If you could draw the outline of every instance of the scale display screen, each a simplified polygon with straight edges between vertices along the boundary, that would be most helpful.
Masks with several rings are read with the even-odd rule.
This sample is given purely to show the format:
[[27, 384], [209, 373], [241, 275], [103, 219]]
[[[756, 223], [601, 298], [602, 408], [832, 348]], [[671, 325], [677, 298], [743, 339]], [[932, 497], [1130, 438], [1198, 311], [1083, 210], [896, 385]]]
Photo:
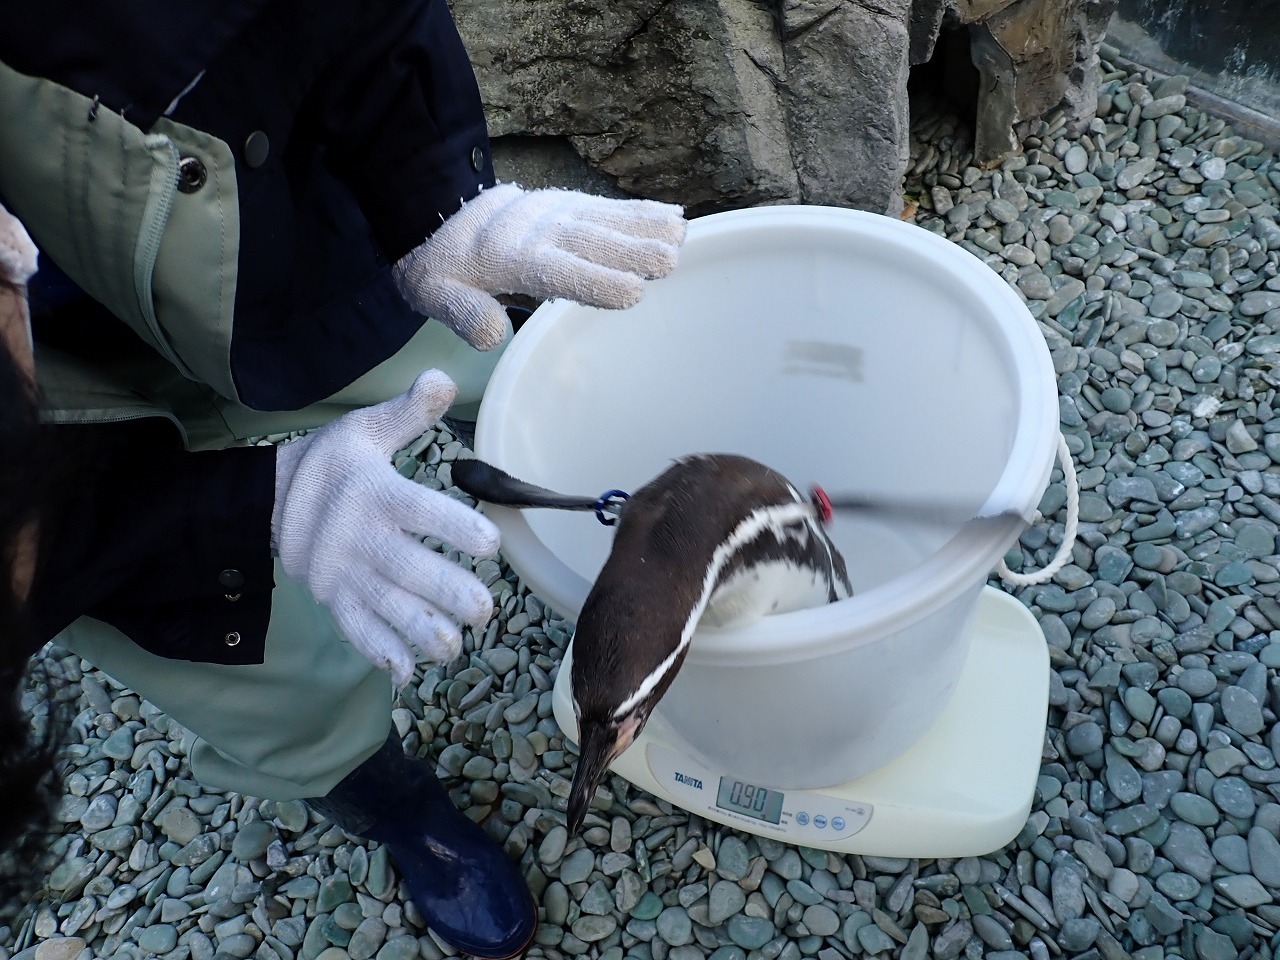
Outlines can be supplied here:
[[715, 804], [720, 808], [774, 824], [779, 824], [782, 814], [784, 793], [751, 784], [734, 778], [721, 776]]

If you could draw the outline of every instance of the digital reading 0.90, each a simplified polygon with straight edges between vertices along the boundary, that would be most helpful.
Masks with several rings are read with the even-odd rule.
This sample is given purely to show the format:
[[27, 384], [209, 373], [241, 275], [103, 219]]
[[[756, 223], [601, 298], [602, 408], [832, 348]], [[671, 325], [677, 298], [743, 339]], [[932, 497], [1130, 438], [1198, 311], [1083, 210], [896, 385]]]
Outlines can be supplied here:
[[773, 790], [728, 777], [720, 777], [716, 803], [719, 808], [739, 813], [743, 815], [775, 824], [780, 823], [784, 794], [780, 791]]

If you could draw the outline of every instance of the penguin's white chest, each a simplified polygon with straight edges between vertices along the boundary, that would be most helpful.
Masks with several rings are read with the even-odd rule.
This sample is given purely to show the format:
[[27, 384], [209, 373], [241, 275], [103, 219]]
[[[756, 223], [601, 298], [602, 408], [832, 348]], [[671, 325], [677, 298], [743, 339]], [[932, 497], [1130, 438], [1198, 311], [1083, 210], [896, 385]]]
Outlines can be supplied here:
[[795, 505], [774, 509], [774, 522], [759, 524], [755, 537], [739, 537], [737, 549], [720, 555], [720, 573], [706, 603], [700, 621], [714, 627], [742, 626], [768, 615], [823, 605], [830, 601], [832, 589], [840, 599], [848, 595], [833, 570], [833, 549], [820, 528], [807, 516], [788, 522], [777, 522], [795, 512]]
[[774, 560], [739, 569], [711, 594], [700, 622], [713, 627], [733, 627], [746, 625], [768, 615], [823, 605], [828, 602], [828, 577], [815, 569], [783, 560]]

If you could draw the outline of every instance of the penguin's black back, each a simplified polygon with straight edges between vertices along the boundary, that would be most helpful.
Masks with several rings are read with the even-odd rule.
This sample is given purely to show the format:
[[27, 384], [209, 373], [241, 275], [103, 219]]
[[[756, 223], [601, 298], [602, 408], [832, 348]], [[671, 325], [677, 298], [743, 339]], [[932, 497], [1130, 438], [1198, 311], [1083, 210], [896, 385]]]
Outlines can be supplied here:
[[[767, 505], [804, 504], [794, 487], [781, 474], [750, 458], [729, 454], [706, 454], [682, 458], [632, 495], [622, 511], [612, 549], [582, 608], [574, 637], [573, 690], [582, 717], [607, 718], [623, 699], [618, 692], [634, 691], [677, 646], [693, 609], [706, 592], [706, 577], [714, 553], [752, 513]], [[760, 560], [759, 551], [802, 550], [793, 542], [762, 541], [747, 543], [720, 572], [717, 581], [722, 582], [743, 566]], [[678, 661], [653, 693], [655, 701], [678, 672]], [[834, 572], [848, 585], [842, 558], [832, 549]]]

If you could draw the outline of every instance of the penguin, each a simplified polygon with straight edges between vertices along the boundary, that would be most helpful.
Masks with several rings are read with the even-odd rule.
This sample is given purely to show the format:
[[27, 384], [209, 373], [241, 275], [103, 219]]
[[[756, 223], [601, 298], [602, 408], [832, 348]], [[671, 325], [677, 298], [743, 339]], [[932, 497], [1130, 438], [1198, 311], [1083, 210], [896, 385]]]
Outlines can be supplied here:
[[831, 507], [822, 494], [806, 498], [779, 472], [746, 456], [715, 453], [684, 456], [624, 501], [616, 490], [597, 498], [567, 497], [523, 483], [477, 461], [459, 461], [454, 468], [454, 482], [477, 498], [517, 506], [547, 506], [565, 509], [594, 509], [605, 523], [604, 512], [618, 512], [617, 529], [609, 556], [588, 593], [575, 627], [570, 688], [579, 730], [579, 760], [570, 788], [566, 825], [575, 834], [609, 765], [634, 741], [682, 666], [695, 630], [702, 623], [723, 627], [743, 625], [764, 616], [837, 601], [853, 594], [845, 562], [824, 529]]
[[698, 625], [740, 626], [768, 615], [824, 604], [851, 596], [852, 590], [844, 559], [825, 532], [823, 511], [775, 470], [747, 457], [724, 454], [704, 454], [680, 458], [658, 477], [634, 493], [622, 509], [611, 552], [585, 600], [574, 634], [571, 688], [579, 732], [579, 760], [571, 785], [567, 814], [569, 831], [576, 833], [610, 764], [634, 741], [679, 671]]

